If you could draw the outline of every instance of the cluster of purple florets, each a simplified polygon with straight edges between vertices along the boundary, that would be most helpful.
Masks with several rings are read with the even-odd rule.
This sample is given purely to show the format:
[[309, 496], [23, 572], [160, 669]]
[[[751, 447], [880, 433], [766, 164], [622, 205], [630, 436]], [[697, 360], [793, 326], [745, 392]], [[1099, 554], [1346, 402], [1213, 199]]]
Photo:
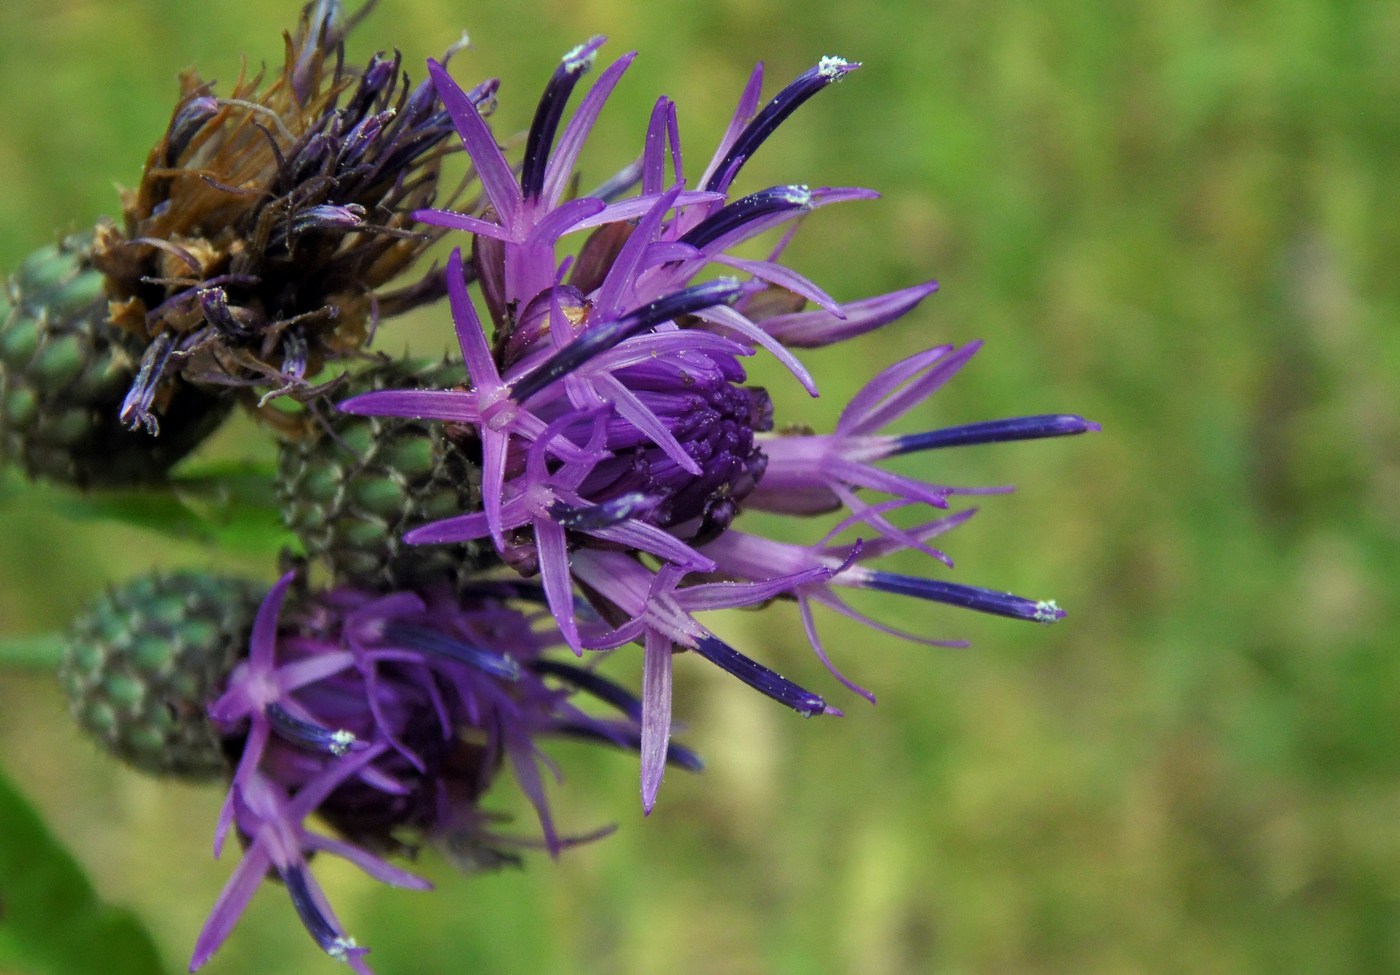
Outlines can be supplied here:
[[[482, 508], [415, 528], [406, 539], [425, 544], [490, 539], [505, 564], [539, 581], [566, 642], [577, 653], [643, 644], [642, 799], [650, 811], [660, 784], [671, 723], [669, 690], [674, 653], [692, 650], [755, 688], [806, 715], [833, 711], [824, 700], [720, 641], [697, 617], [698, 612], [787, 598], [798, 603], [812, 646], [824, 657], [810, 609], [814, 602], [857, 616], [839, 594], [842, 589], [877, 589], [1047, 623], [1064, 615], [1054, 603], [873, 568], [870, 563], [897, 550], [913, 549], [948, 562], [927, 540], [963, 521], [970, 511], [902, 528], [891, 514], [901, 508], [946, 509], [959, 490], [882, 470], [878, 460], [948, 446], [1079, 433], [1097, 426], [1076, 416], [1034, 416], [904, 436], [882, 432], [940, 388], [977, 348], [936, 347], [888, 367], [855, 396], [831, 434], [775, 433], [772, 404], [764, 390], [746, 386], [742, 360], [760, 351], [776, 356], [811, 394], [817, 385], [789, 348], [827, 345], [877, 329], [900, 317], [935, 289], [933, 282], [842, 305], [779, 260], [801, 218], [818, 207], [875, 196], [866, 189], [782, 185], [740, 195], [730, 190], [746, 161], [798, 106], [859, 66], [827, 56], [760, 108], [761, 69], [754, 72], [722, 141], [693, 185], [685, 175], [674, 103], [662, 97], [651, 115], [632, 193], [564, 199], [585, 137], [633, 55], [607, 66], [560, 132], [565, 103], [598, 54], [600, 37], [566, 54], [545, 89], [518, 174], [467, 95], [438, 64], [428, 67], [481, 181], [482, 198], [471, 212], [427, 210], [418, 219], [473, 236], [470, 261], [454, 251], [446, 282], [466, 371], [459, 389], [370, 392], [339, 405], [350, 413], [425, 418], [453, 425], [482, 456]], [[749, 510], [836, 517], [810, 546], [798, 546], [743, 532], [735, 520]], [[780, 236], [766, 259], [739, 258], [732, 249], [770, 231]], [[577, 257], [558, 256], [563, 238], [586, 232]], [[483, 316], [466, 284], [479, 281]]]
[[[642, 807], [652, 811], [667, 763], [697, 769], [696, 756], [671, 743], [674, 662], [698, 656], [803, 716], [841, 713], [823, 698], [721, 640], [701, 620], [707, 611], [784, 601], [795, 606], [814, 652], [845, 686], [874, 700], [830, 662], [817, 630], [817, 605], [917, 642], [957, 645], [887, 628], [846, 601], [851, 590], [876, 590], [1047, 624], [1065, 615], [1055, 604], [936, 578], [952, 562], [932, 541], [971, 517], [976, 509], [949, 510], [954, 498], [1004, 490], [959, 488], [888, 470], [880, 462], [901, 455], [974, 444], [1070, 435], [1099, 428], [1076, 415], [1025, 416], [915, 433], [887, 432], [951, 380], [979, 346], [938, 345], [883, 368], [852, 398], [829, 433], [778, 415], [766, 390], [748, 384], [745, 359], [771, 355], [813, 396], [818, 385], [791, 350], [832, 345], [894, 323], [937, 289], [934, 281], [844, 303], [781, 262], [788, 243], [812, 210], [876, 196], [864, 188], [785, 185], [735, 191], [746, 163], [791, 113], [860, 65], [827, 56], [763, 104], [761, 66], [748, 80], [729, 125], [697, 177], [686, 175], [674, 102], [656, 101], [635, 163], [590, 195], [575, 195], [580, 152], [634, 54], [606, 66], [565, 123], [566, 107], [603, 46], [598, 37], [565, 54], [544, 90], [518, 162], [507, 157], [482, 113], [497, 83], [463, 90], [440, 63], [429, 62], [432, 88], [399, 96], [434, 141], [450, 119], [480, 188], [462, 208], [416, 210], [417, 222], [463, 240], [414, 301], [445, 289], [462, 358], [459, 380], [444, 389], [378, 389], [336, 403], [345, 414], [430, 422], [480, 471], [479, 505], [413, 527], [404, 540], [424, 546], [467, 543], [495, 552], [462, 584], [375, 591], [349, 582], [318, 592], [289, 572], [258, 609], [248, 650], [207, 710], [234, 769], [215, 844], [234, 834], [244, 851], [195, 948], [194, 968], [219, 948], [264, 877], [279, 877], [306, 928], [326, 952], [365, 973], [364, 951], [346, 933], [308, 867], [314, 853], [342, 856], [386, 884], [427, 886], [384, 858], [430, 842], [469, 867], [509, 863], [523, 841], [501, 834], [478, 800], [507, 768], [536, 810], [547, 850], [565, 846], [550, 817], [539, 740], [575, 736], [639, 751]], [[594, 672], [600, 652], [640, 646], [638, 695]], [[235, 333], [250, 326], [230, 312], [224, 292], [206, 282], [197, 296], [209, 329]], [[806, 542], [772, 540], [750, 527], [749, 510], [807, 519]], [[141, 420], [173, 345], [167, 343], [138, 378], [127, 412]], [[372, 141], [395, 124], [386, 102], [364, 103], [362, 140], [339, 132], [342, 148]], [[880, 569], [885, 557], [908, 551], [929, 557], [929, 576]], [[307, 349], [293, 341], [276, 378], [302, 384]], [[312, 207], [303, 230], [365, 217], [363, 213]], [[388, 152], [363, 179], [394, 180]], [[397, 61], [370, 66], [382, 88], [398, 70]], [[772, 241], [761, 259], [737, 253], [759, 238]], [[308, 159], [320, 143], [312, 132], [303, 142]]]

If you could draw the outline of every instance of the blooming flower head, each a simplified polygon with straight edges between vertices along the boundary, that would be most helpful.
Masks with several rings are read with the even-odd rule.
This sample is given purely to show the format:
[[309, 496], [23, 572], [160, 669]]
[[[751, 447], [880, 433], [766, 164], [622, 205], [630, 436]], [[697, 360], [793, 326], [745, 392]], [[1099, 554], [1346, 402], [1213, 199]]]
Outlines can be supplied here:
[[[200, 967], [220, 947], [265, 876], [278, 877], [306, 929], [325, 952], [365, 974], [364, 950], [349, 937], [308, 867], [316, 852], [343, 857], [383, 883], [424, 890], [428, 882], [386, 861], [385, 856], [429, 841], [466, 869], [483, 869], [516, 861], [512, 848], [530, 843], [500, 834], [479, 801], [506, 765], [536, 811], [546, 847], [553, 853], [574, 840], [560, 837], [550, 815], [538, 742], [544, 736], [573, 736], [635, 749], [640, 741], [640, 703], [625, 691], [588, 669], [543, 655], [558, 633], [546, 614], [521, 610], [519, 596], [530, 596], [530, 587], [484, 584], [474, 591], [376, 594], [345, 587], [303, 596], [283, 610], [294, 576], [289, 573], [274, 586], [256, 614], [247, 659], [237, 666], [208, 713], [237, 764], [216, 834], [216, 854], [232, 828], [244, 851], [198, 940], [190, 968]], [[613, 718], [584, 712], [573, 699], [580, 692], [617, 713]], [[696, 769], [698, 758], [674, 747], [669, 760]], [[335, 832], [326, 835], [306, 825], [314, 813]]]
[[[345, 65], [342, 41], [359, 16], [345, 18], [338, 0], [317, 0], [305, 7], [295, 36], [288, 36], [285, 62], [272, 79], [242, 77], [226, 97], [189, 72], [167, 130], [149, 156], [139, 187], [123, 195], [123, 227], [107, 222], [98, 226], [91, 262], [105, 274], [112, 326], [140, 339], [145, 352], [120, 413], [124, 424], [157, 430], [157, 418], [181, 379], [208, 386], [304, 393], [323, 363], [350, 355], [361, 347], [376, 316], [393, 315], [442, 292], [435, 274], [393, 293], [381, 290], [418, 257], [437, 235], [411, 230], [411, 212], [434, 201], [444, 141], [453, 129], [430, 83], [411, 86], [397, 56], [377, 55], [361, 70]], [[477, 104], [488, 104], [494, 84], [484, 84], [471, 94]]]
[[[802, 219], [815, 208], [875, 196], [865, 189], [779, 185], [738, 196], [730, 191], [744, 164], [800, 104], [859, 66], [827, 56], [759, 108], [762, 71], [754, 71], [726, 132], [693, 189], [687, 187], [675, 107], [666, 97], [655, 103], [639, 162], [595, 195], [564, 199], [583, 140], [632, 55], [604, 70], [556, 141], [565, 103], [602, 42], [596, 38], [565, 55], [540, 100], [517, 177], [470, 97], [436, 64], [429, 68], [481, 180], [488, 207], [477, 213], [424, 210], [419, 219], [475, 235], [470, 262], [456, 251], [447, 268], [448, 291], [466, 369], [462, 386], [447, 390], [374, 392], [341, 404], [349, 412], [439, 419], [482, 456], [482, 508], [425, 525], [406, 537], [424, 544], [490, 538], [505, 562], [527, 577], [538, 574], [565, 641], [577, 651], [643, 644], [642, 803], [650, 810], [664, 769], [669, 735], [671, 663], [676, 650], [691, 650], [801, 714], [839, 713], [822, 699], [725, 644], [697, 619], [699, 612], [785, 598], [797, 602], [813, 647], [826, 660], [810, 610], [816, 603], [865, 620], [838, 593], [843, 589], [881, 590], [1047, 623], [1065, 615], [1055, 604], [941, 580], [882, 572], [872, 561], [908, 549], [948, 562], [928, 541], [972, 514], [944, 514], [954, 495], [979, 492], [889, 472], [878, 463], [893, 456], [961, 445], [1072, 434], [1098, 427], [1070, 414], [1026, 417], [908, 435], [884, 431], [944, 385], [977, 348], [935, 347], [885, 369], [855, 396], [830, 434], [778, 431], [767, 392], [747, 384], [742, 360], [761, 350], [775, 356], [813, 396], [817, 385], [789, 349], [828, 345], [882, 327], [910, 310], [937, 288], [933, 282], [842, 305], [779, 260]], [[774, 541], [734, 526], [749, 508], [800, 516], [833, 515], [837, 523], [806, 546]], [[774, 230], [781, 233], [765, 259], [740, 258], [732, 250]], [[576, 257], [558, 257], [562, 236], [590, 229]], [[937, 517], [908, 528], [895, 512], [931, 509]], [[466, 287], [479, 280], [484, 317]], [[577, 590], [597, 614], [575, 611]]]

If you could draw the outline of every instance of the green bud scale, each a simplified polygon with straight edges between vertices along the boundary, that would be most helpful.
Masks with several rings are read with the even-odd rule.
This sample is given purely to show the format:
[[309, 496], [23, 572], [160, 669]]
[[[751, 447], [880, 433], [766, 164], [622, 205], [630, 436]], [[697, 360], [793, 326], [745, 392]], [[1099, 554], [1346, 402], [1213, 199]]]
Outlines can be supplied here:
[[0, 459], [18, 464], [29, 475], [87, 487], [127, 485], [157, 481], [208, 434], [228, 412], [228, 405], [185, 383], [172, 388], [160, 438], [125, 429], [118, 415], [143, 351], [139, 341], [108, 326], [108, 304], [103, 275], [90, 265], [90, 238], [79, 235], [32, 253], [7, 283], [0, 297]]
[[265, 588], [249, 581], [192, 573], [143, 577], [121, 585], [94, 601], [73, 623], [60, 676], [76, 721], [112, 753], [137, 768], [156, 774], [192, 778], [218, 777], [227, 771], [226, 757], [205, 711], [240, 658], [245, 656], [254, 617]]
[[[490, 542], [412, 547], [401, 539], [405, 532], [421, 524], [480, 508], [480, 460], [453, 441], [442, 424], [395, 417], [361, 417], [336, 412], [325, 418], [316, 437], [282, 443], [279, 456], [278, 491], [285, 525], [299, 537], [308, 558], [324, 563], [336, 583], [389, 591], [419, 588], [445, 582], [459, 587], [473, 571], [497, 562]], [[342, 388], [342, 398], [380, 389], [443, 388], [461, 380], [461, 364], [382, 363], [357, 374]]]

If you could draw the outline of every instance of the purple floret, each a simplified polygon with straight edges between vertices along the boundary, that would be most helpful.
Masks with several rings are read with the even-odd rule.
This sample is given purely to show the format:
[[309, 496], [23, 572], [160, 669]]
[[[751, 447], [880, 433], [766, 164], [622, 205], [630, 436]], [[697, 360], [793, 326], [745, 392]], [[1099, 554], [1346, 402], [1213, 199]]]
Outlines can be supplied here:
[[[232, 829], [244, 852], [197, 942], [190, 969], [199, 968], [221, 946], [264, 877], [278, 876], [309, 934], [326, 953], [367, 974], [364, 952], [346, 932], [309, 869], [316, 851], [345, 858], [382, 883], [427, 890], [429, 883], [385, 859], [429, 842], [466, 867], [498, 866], [518, 859], [512, 850], [535, 841], [501, 835], [479, 801], [506, 765], [536, 811], [545, 847], [554, 854], [573, 841], [557, 834], [547, 800], [538, 741], [547, 737], [574, 737], [633, 750], [642, 748], [642, 704], [620, 687], [590, 670], [543, 656], [558, 639], [557, 627], [539, 612], [528, 613], [503, 590], [370, 593], [347, 588], [301, 596], [286, 608], [292, 573], [275, 584], [256, 616], [248, 653], [208, 712], [238, 762], [216, 832], [216, 855]], [[697, 770], [699, 759], [676, 745], [661, 760]], [[621, 715], [601, 717], [578, 706], [584, 695]], [[333, 829], [329, 836], [306, 825], [313, 814]]]
[[[1074, 415], [1023, 417], [910, 435], [884, 432], [945, 384], [979, 347], [939, 346], [888, 367], [851, 400], [831, 434], [779, 431], [767, 391], [747, 385], [742, 360], [762, 350], [776, 357], [812, 396], [817, 384], [790, 349], [834, 344], [888, 325], [937, 290], [933, 282], [842, 304], [780, 260], [804, 217], [826, 205], [874, 198], [872, 190], [784, 184], [731, 197], [730, 188], [745, 163], [800, 104], [859, 66], [827, 57], [760, 108], [761, 68], [751, 77], [725, 134], [693, 190], [687, 189], [675, 105], [664, 97], [654, 107], [639, 162], [606, 184], [606, 195], [564, 199], [584, 139], [633, 54], [607, 68], [559, 135], [566, 101], [602, 43], [595, 38], [562, 59], [536, 111], [519, 177], [469, 98], [439, 65], [431, 72], [491, 203], [481, 215], [422, 210], [420, 220], [475, 235], [469, 264], [458, 251], [448, 265], [449, 295], [467, 373], [459, 390], [368, 393], [340, 405], [351, 413], [438, 419], [482, 457], [482, 507], [419, 527], [406, 536], [411, 543], [434, 544], [490, 538], [506, 564], [528, 578], [537, 575], [566, 643], [579, 654], [635, 642], [643, 645], [642, 799], [650, 811], [661, 780], [669, 737], [672, 656], [690, 650], [802, 715], [839, 713], [824, 700], [721, 642], [696, 617], [705, 611], [785, 599], [797, 603], [812, 647], [832, 671], [810, 611], [817, 603], [894, 633], [848, 606], [838, 589], [874, 589], [1045, 623], [1064, 615], [1054, 604], [951, 582], [884, 572], [868, 563], [901, 550], [917, 551], [952, 566], [927, 540], [965, 521], [971, 510], [904, 528], [896, 516], [948, 508], [952, 497], [1005, 490], [960, 487], [886, 470], [879, 462], [899, 455], [967, 444], [1067, 435], [1099, 428]], [[735, 528], [748, 508], [798, 516], [835, 515], [837, 524], [810, 546], [774, 541]], [[763, 259], [736, 256], [734, 249], [775, 231], [779, 238]], [[592, 231], [574, 256], [559, 257], [560, 240], [584, 229]], [[484, 316], [466, 288], [478, 280]], [[640, 180], [636, 196], [620, 196], [631, 180]]]

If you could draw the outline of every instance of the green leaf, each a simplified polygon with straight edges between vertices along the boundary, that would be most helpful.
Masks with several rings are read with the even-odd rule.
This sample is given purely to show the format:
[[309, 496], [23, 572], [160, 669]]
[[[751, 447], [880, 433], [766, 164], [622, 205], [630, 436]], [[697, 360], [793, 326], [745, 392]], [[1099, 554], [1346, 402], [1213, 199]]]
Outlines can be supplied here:
[[151, 975], [166, 970], [151, 936], [131, 912], [101, 903], [73, 857], [49, 833], [39, 815], [0, 771], [0, 971], [29, 975]]
[[165, 486], [143, 489], [94, 491], [86, 493], [51, 492], [45, 496], [55, 512], [74, 520], [111, 519], [176, 538], [244, 553], [269, 554], [278, 552], [289, 540], [281, 524], [271, 470], [244, 464], [201, 467], [198, 473], [171, 479]]
[[0, 638], [0, 665], [31, 668], [56, 669], [61, 661], [65, 647], [65, 639], [62, 633], [46, 633], [23, 636]]

